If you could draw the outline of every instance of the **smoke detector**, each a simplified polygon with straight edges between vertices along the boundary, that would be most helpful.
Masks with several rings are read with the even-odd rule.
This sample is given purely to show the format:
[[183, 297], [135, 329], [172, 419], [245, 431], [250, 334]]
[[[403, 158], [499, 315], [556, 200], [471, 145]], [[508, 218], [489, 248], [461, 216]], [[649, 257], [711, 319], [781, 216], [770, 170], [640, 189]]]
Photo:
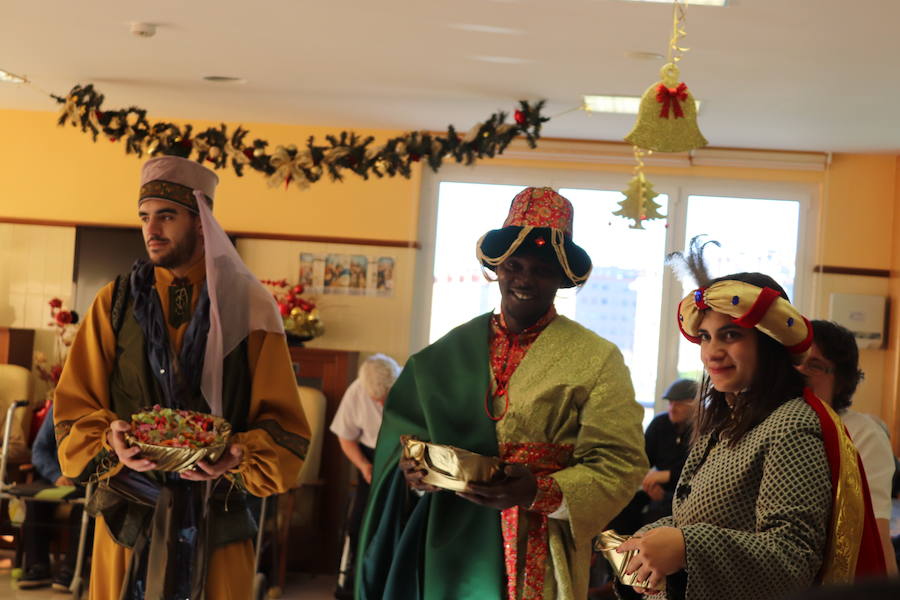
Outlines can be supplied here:
[[154, 23], [134, 22], [130, 26], [130, 30], [132, 34], [138, 37], [150, 38], [156, 34], [157, 27]]

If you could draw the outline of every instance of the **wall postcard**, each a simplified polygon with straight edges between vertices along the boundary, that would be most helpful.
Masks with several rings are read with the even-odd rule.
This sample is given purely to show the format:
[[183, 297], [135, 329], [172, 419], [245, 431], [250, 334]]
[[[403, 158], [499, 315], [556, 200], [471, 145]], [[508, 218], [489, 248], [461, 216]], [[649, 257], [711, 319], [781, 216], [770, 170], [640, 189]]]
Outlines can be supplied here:
[[395, 258], [384, 256], [369, 256], [357, 254], [301, 252], [300, 257], [300, 264], [298, 281], [311, 293], [333, 295], [357, 295], [389, 297], [393, 295]]

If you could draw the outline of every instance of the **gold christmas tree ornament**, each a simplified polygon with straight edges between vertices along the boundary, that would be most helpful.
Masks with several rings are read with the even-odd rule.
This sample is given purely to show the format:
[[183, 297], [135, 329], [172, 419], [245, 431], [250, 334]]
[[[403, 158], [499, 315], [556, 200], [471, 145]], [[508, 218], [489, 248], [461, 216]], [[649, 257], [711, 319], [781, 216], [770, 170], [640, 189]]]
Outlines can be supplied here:
[[667, 217], [659, 212], [661, 205], [653, 200], [659, 194], [654, 191], [653, 184], [647, 180], [643, 171], [642, 157], [644, 152], [635, 146], [635, 155], [638, 162], [634, 176], [630, 181], [626, 190], [622, 192], [625, 198], [618, 203], [621, 208], [612, 215], [630, 219], [634, 222], [629, 228], [636, 229], [644, 229], [643, 225], [644, 221]]
[[681, 152], [703, 147], [708, 143], [700, 131], [697, 121], [696, 101], [685, 83], [679, 80], [679, 68], [673, 63], [668, 63], [661, 70], [661, 80], [650, 86], [643, 94], [637, 119], [633, 128], [625, 140], [634, 145], [647, 149], [660, 152]]

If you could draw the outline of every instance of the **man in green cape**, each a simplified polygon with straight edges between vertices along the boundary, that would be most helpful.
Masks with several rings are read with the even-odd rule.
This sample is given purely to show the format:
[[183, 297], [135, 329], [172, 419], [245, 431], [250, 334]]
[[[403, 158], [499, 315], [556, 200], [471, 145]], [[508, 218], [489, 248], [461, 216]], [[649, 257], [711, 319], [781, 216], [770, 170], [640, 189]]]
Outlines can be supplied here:
[[[556, 312], [553, 303], [558, 288], [582, 285], [590, 275], [591, 261], [586, 252], [571, 241], [573, 205], [550, 188], [527, 188], [515, 197], [503, 227], [486, 233], [476, 245], [483, 266], [496, 272], [502, 299], [500, 313], [477, 316], [410, 358], [388, 398], [376, 450], [372, 488], [360, 542], [357, 595], [361, 600], [580, 599], [586, 598], [592, 539], [617, 514], [638, 488], [647, 467], [641, 425], [643, 411], [635, 401], [628, 370], [616, 346]], [[424, 472], [411, 461], [401, 459], [400, 435], [412, 435], [430, 442], [454, 446], [503, 460], [502, 472], [490, 482], [470, 482], [465, 492], [446, 492], [423, 482]]]

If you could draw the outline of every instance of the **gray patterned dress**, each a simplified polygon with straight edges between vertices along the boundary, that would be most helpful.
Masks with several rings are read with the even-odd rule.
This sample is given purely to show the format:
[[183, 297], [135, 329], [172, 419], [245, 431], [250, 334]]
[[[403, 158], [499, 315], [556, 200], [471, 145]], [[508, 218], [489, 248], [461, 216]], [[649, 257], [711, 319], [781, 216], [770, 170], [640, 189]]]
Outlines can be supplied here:
[[673, 525], [683, 531], [686, 549], [686, 571], [667, 578], [668, 595], [659, 594], [650, 598], [767, 600], [811, 586], [822, 563], [831, 508], [831, 489], [830, 474], [818, 417], [801, 397], [783, 404], [732, 447], [708, 435], [701, 437], [691, 451], [679, 481], [673, 506], [673, 514], [640, 530]]

